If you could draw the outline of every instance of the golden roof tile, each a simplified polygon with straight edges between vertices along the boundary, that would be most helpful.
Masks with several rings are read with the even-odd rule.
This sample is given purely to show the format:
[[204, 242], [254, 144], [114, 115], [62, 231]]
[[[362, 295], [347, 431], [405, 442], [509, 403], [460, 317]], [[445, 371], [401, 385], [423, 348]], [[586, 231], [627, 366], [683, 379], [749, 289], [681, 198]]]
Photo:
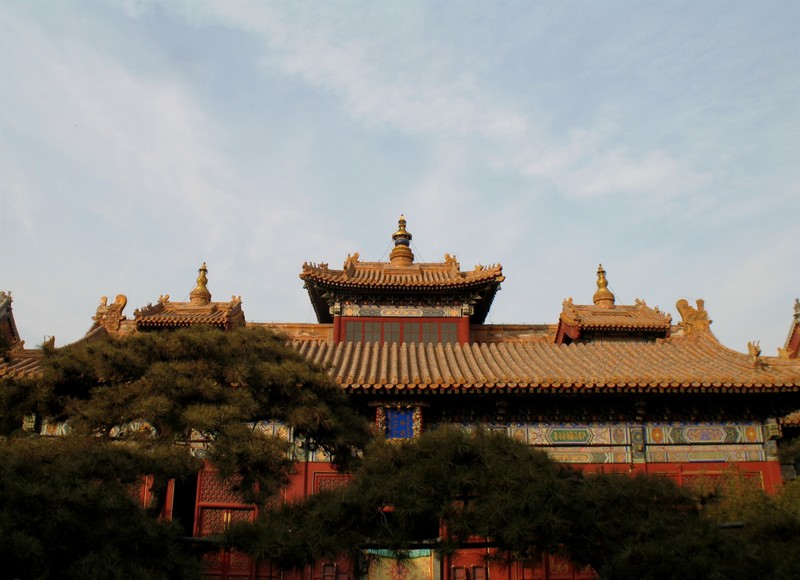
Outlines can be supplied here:
[[560, 320], [565, 323], [582, 329], [601, 330], [639, 330], [668, 331], [671, 326], [671, 316], [656, 309], [648, 307], [644, 301], [637, 299], [635, 305], [615, 305], [612, 309], [590, 305], [574, 305], [569, 298], [564, 302]]
[[634, 305], [616, 305], [614, 294], [609, 290], [606, 273], [601, 263], [597, 271], [597, 289], [593, 296], [593, 305], [574, 305], [572, 297], [564, 300], [559, 320], [558, 342], [562, 341], [560, 337], [564, 334], [574, 340], [578, 338], [583, 331], [596, 331], [624, 332], [637, 331], [664, 337], [668, 335], [671, 327], [671, 316], [662, 312], [657, 308], [651, 308], [642, 300], [636, 299]]
[[358, 253], [348, 257], [342, 270], [330, 269], [327, 264], [304, 263], [301, 279], [340, 288], [385, 289], [407, 290], [412, 289], [458, 289], [484, 285], [488, 282], [500, 283], [505, 279], [502, 273], [502, 266], [498, 264], [487, 266], [478, 265], [473, 270], [464, 272], [458, 270], [456, 265], [447, 262], [435, 263], [420, 263], [398, 268], [390, 262], [360, 262]]
[[500, 264], [486, 266], [478, 265], [471, 271], [461, 271], [457, 258], [446, 253], [443, 262], [415, 263], [413, 253], [410, 248], [411, 235], [406, 228], [405, 218], [401, 216], [398, 229], [392, 236], [395, 245], [391, 253], [389, 262], [362, 262], [358, 253], [346, 256], [342, 269], [331, 269], [327, 263], [304, 263], [299, 277], [303, 280], [308, 291], [319, 322], [331, 322], [336, 296], [399, 293], [408, 296], [424, 294], [444, 295], [474, 291], [475, 296], [469, 298], [474, 307], [471, 320], [477, 323], [483, 322], [500, 283], [505, 280]]
[[190, 293], [190, 302], [171, 302], [168, 294], [160, 296], [158, 302], [134, 311], [134, 317], [137, 329], [172, 328], [200, 325], [216, 326], [227, 330], [246, 325], [241, 305], [241, 297], [233, 296], [230, 302], [212, 302], [210, 293], [206, 285], [208, 280], [205, 262], [199, 270], [195, 288]]
[[12, 378], [17, 379], [25, 379], [38, 377], [40, 373], [40, 362], [44, 355], [43, 351], [38, 349], [21, 349], [12, 351], [5, 357], [0, 356], [0, 379]]
[[725, 348], [710, 334], [679, 336], [648, 343], [606, 343], [562, 345], [537, 341], [521, 341], [475, 344], [413, 344], [341, 343], [302, 341], [294, 344], [303, 355], [315, 362], [330, 366], [330, 373], [348, 390], [423, 389], [467, 391], [487, 387], [536, 391], [544, 390], [631, 389], [650, 391], [677, 390], [697, 390], [800, 391], [800, 362], [768, 357], [755, 364], [751, 356]]

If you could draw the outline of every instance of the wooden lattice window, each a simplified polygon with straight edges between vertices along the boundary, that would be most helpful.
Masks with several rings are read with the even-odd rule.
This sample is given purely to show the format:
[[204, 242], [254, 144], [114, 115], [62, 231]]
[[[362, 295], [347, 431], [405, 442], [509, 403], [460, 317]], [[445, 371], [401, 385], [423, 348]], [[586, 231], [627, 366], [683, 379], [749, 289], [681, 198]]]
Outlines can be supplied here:
[[370, 320], [357, 319], [344, 321], [344, 341], [349, 342], [378, 343], [458, 343], [459, 323], [452, 321], [433, 320], [413, 321], [381, 320]]

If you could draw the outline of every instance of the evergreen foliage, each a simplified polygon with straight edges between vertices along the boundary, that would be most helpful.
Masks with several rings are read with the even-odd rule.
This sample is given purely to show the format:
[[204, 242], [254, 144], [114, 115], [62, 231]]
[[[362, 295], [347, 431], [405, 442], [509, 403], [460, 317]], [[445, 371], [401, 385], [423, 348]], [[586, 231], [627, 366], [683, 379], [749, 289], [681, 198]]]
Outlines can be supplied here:
[[2, 577], [23, 579], [62, 578], [81, 580], [95, 578], [165, 579], [196, 578], [198, 574], [197, 559], [177, 542], [178, 530], [169, 523], [158, 519], [152, 511], [142, 509], [136, 498], [143, 482], [142, 474], [149, 473], [161, 480], [193, 468], [185, 454], [167, 454], [130, 445], [97, 441], [76, 437], [42, 438], [5, 439], [0, 446], [0, 557], [3, 563]]
[[[800, 578], [800, 488], [792, 483], [775, 499], [737, 478], [714, 490], [683, 490], [664, 478], [606, 474], [587, 475], [549, 459], [545, 454], [498, 433], [452, 427], [428, 431], [411, 442], [371, 440], [368, 425], [355, 414], [341, 388], [286, 345], [285, 339], [260, 328], [226, 332], [203, 328], [138, 334], [121, 339], [108, 338], [54, 350], [47, 347], [39, 381], [0, 381], [0, 547], [5, 573], [18, 578], [190, 578], [198, 575], [196, 558], [178, 538], [181, 530], [157, 518], [167, 479], [188, 477], [202, 466], [183, 444], [194, 431], [214, 440], [207, 456], [222, 473], [240, 483], [244, 499], [271, 506], [253, 524], [239, 524], [229, 531], [227, 544], [288, 569], [372, 547], [394, 550], [400, 559], [410, 549], [429, 546], [444, 555], [471, 544], [487, 547], [498, 560], [535, 560], [543, 552], [557, 553], [579, 565], [590, 565], [603, 578]], [[307, 445], [326, 449], [353, 477], [348, 485], [312, 496], [306, 501], [279, 505], [266, 501], [286, 483], [293, 466], [288, 442], [264, 435], [254, 424], [261, 419], [281, 420]], [[69, 422], [69, 436], [38, 438], [20, 429], [24, 415]], [[155, 501], [143, 510], [134, 499], [144, 475], [151, 476]], [[743, 521], [742, 528], [722, 529], [720, 523]]]
[[[293, 467], [289, 442], [263, 434], [255, 425], [260, 419], [285, 422], [306, 445], [326, 449], [342, 467], [351, 467], [370, 437], [369, 425], [351, 409], [344, 393], [322, 369], [314, 367], [288, 346], [285, 339], [264, 329], [250, 328], [227, 332], [210, 328], [193, 328], [82, 342], [59, 349], [46, 348], [40, 380], [0, 382], [0, 460], [3, 490], [0, 494], [0, 536], [8, 538], [5, 565], [12, 561], [21, 578], [56, 577], [60, 571], [98, 569], [131, 577], [182, 577], [170, 568], [148, 571], [154, 559], [183, 562], [171, 552], [187, 554], [175, 541], [168, 525], [153, 518], [160, 511], [167, 480], [198, 471], [202, 465], [185, 444], [194, 431], [213, 441], [208, 456], [224, 475], [238, 481], [244, 499], [263, 502], [286, 483]], [[40, 438], [21, 431], [23, 416], [32, 413], [51, 422], [67, 422], [69, 436]], [[140, 484], [144, 475], [152, 476], [155, 501], [149, 513], [136, 507], [129, 488]], [[115, 529], [125, 530], [122, 541], [115, 542]], [[80, 543], [85, 549], [66, 549]], [[76, 572], [73, 577], [92, 577]]]
[[799, 520], [783, 509], [747, 521], [743, 529], [723, 529], [702, 504], [698, 495], [662, 477], [620, 474], [586, 474], [550, 460], [545, 454], [500, 434], [479, 430], [473, 433], [450, 427], [424, 433], [419, 439], [401, 443], [376, 441], [368, 450], [348, 486], [268, 511], [255, 523], [238, 525], [228, 533], [228, 542], [262, 560], [291, 568], [367, 547], [391, 548], [401, 558], [410, 549], [428, 547], [444, 555], [466, 546], [494, 548], [493, 558], [503, 561], [537, 560], [542, 552], [558, 553], [579, 566], [589, 565], [604, 579], [800, 577]]

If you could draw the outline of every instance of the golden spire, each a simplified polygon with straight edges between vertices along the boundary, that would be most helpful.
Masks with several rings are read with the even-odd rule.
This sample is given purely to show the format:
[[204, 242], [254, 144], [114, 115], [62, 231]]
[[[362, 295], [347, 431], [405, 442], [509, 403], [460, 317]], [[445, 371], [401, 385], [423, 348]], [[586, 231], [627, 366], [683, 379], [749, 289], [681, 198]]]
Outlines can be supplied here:
[[601, 308], [614, 308], [615, 300], [615, 296], [608, 288], [608, 282], [606, 278], [606, 273], [601, 264], [599, 264], [597, 272], [597, 290], [593, 296], [593, 301], [595, 305]]
[[205, 261], [198, 271], [198, 276], [196, 280], [196, 286], [190, 293], [190, 302], [194, 305], [206, 305], [210, 303], [211, 295], [206, 286], [208, 281], [207, 276], [207, 272], [208, 272]]
[[412, 234], [406, 230], [406, 221], [402, 213], [398, 221], [398, 230], [392, 236], [395, 246], [390, 254], [390, 264], [398, 266], [409, 266], [413, 263], [414, 257], [413, 253], [410, 248], [410, 242], [412, 238]]

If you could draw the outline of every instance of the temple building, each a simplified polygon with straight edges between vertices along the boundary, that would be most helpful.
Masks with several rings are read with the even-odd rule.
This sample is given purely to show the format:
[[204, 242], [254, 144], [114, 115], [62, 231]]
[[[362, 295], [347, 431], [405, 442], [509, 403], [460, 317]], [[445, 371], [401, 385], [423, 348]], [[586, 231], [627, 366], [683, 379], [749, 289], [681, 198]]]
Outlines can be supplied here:
[[[266, 326], [281, 332], [306, 359], [325, 367], [350, 396], [355, 409], [375, 423], [378, 432], [391, 439], [413, 438], [428, 428], [447, 423], [473, 429], [482, 425], [547, 452], [552, 458], [588, 471], [644, 472], [664, 475], [684, 485], [734, 470], [757, 482], [766, 492], [774, 492], [783, 480], [776, 449], [783, 433], [796, 436], [800, 426], [800, 302], [796, 305], [788, 339], [776, 356], [766, 356], [752, 342], [744, 354], [721, 345], [710, 329], [711, 321], [702, 300], [676, 302], [677, 319], [637, 298], [633, 304], [618, 304], [608, 285], [613, 274], [602, 267], [587, 274], [583, 290], [593, 294], [591, 305], [565, 299], [552, 324], [485, 324], [492, 303], [505, 278], [500, 264], [463, 269], [455, 256], [446, 254], [441, 262], [416, 263], [406, 221], [401, 215], [388, 262], [366, 262], [356, 253], [347, 256], [340, 270], [323, 263], [304, 263], [300, 275], [317, 317], [317, 324], [246, 322], [241, 298], [212, 303], [205, 263], [187, 303], [172, 302], [167, 295], [125, 317], [126, 298], [102, 299], [89, 334], [108, 333], [113, 335], [202, 324], [232, 329], [242, 326]], [[577, 570], [552, 555], [539, 562], [495, 569], [487, 566], [483, 552], [466, 550], [442, 563], [430, 552], [415, 554], [409, 565], [417, 577], [462, 580], [505, 578], [509, 580], [594, 578], [591, 571]], [[255, 507], [241, 504], [210, 467], [198, 476], [193, 531], [198, 537], [219, 532], [222, 522], [251, 517]], [[308, 451], [285, 497], [288, 501], [342, 482], [347, 476], [335, 471], [322, 453]], [[0, 377], [35, 372], [37, 354], [20, 347], [8, 298], [0, 304], [0, 332], [8, 353], [0, 365]], [[288, 578], [234, 554], [220, 554], [207, 559], [206, 578]], [[345, 562], [322, 562], [301, 577], [325, 580], [354, 579], [352, 568]], [[269, 425], [276, 435], [292, 437], [281, 425]], [[368, 577], [390, 577], [378, 569]]]

